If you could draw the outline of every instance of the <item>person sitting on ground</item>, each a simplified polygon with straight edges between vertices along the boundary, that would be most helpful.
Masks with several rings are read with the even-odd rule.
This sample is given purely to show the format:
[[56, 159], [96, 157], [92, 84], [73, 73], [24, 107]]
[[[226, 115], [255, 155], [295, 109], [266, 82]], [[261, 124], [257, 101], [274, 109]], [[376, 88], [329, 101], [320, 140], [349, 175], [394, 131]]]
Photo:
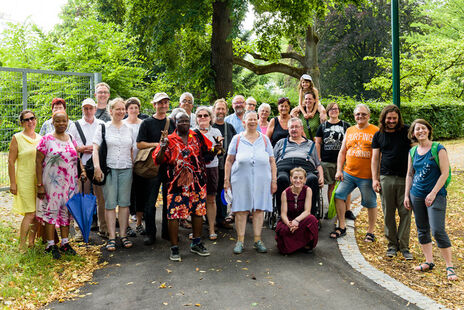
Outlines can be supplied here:
[[446, 183], [450, 172], [449, 165], [449, 161], [446, 149], [440, 144], [431, 140], [433, 132], [431, 125], [425, 120], [421, 119], [417, 119], [411, 125], [407, 136], [414, 142], [419, 142], [418, 146], [411, 149], [408, 159], [408, 169], [405, 188], [404, 205], [408, 210], [413, 210], [418, 233], [418, 238], [426, 261], [415, 268], [416, 271], [425, 271], [434, 269], [432, 247], [431, 230], [441, 254], [445, 261], [448, 280], [458, 280], [452, 260], [452, 253], [450, 241], [445, 229], [445, 225], [447, 194], [445, 183]]
[[345, 221], [346, 207], [346, 201], [348, 196], [356, 187], [360, 190], [362, 199], [361, 203], [363, 207], [368, 208], [368, 227], [364, 242], [375, 242], [375, 237], [374, 232], [377, 215], [377, 198], [372, 186], [371, 157], [372, 159], [372, 140], [374, 135], [379, 129], [376, 125], [369, 124], [370, 114], [370, 110], [368, 106], [364, 104], [358, 104], [355, 108], [354, 113], [356, 125], [348, 128], [345, 135], [337, 160], [337, 171], [335, 177], [336, 181], [341, 181], [336, 191], [335, 196], [336, 209], [339, 226], [335, 230], [330, 233], [330, 237], [334, 239], [338, 238], [346, 234], [346, 225]]
[[12, 213], [24, 215], [20, 228], [20, 238], [19, 247], [20, 251], [25, 251], [26, 247], [26, 240], [29, 239], [29, 247], [33, 246], [37, 227], [35, 218], [37, 189], [36, 182], [36, 147], [42, 137], [35, 133], [37, 121], [35, 114], [30, 110], [23, 110], [20, 114], [19, 118], [20, 124], [24, 130], [18, 133], [13, 136], [10, 144], [8, 160], [8, 170], [10, 182], [10, 192], [14, 195], [14, 199]]
[[267, 129], [266, 134], [269, 138], [271, 142], [273, 147], [274, 147], [279, 140], [288, 136], [289, 135], [287, 124], [291, 117], [290, 112], [291, 108], [291, 104], [289, 99], [284, 97], [279, 99], [277, 103], [278, 107], [279, 115], [271, 120]]
[[[67, 208], [66, 204], [71, 197], [78, 192], [78, 171], [77, 166], [80, 162], [77, 150], [77, 143], [72, 137], [65, 132], [68, 127], [68, 117], [65, 111], [58, 111], [52, 116], [54, 129], [53, 133], [45, 135], [40, 141], [37, 147], [36, 160], [37, 195], [40, 200], [37, 206], [36, 215], [38, 221], [45, 224], [45, 232], [47, 243], [46, 252], [50, 252], [55, 260], [61, 257], [60, 251], [66, 254], [75, 255], [76, 253], [69, 243], [69, 225], [72, 217]], [[54, 240], [55, 226], [59, 226], [61, 233], [61, 246], [59, 249]], [[81, 178], [86, 179], [85, 170], [81, 164], [82, 173]]]
[[267, 249], [261, 239], [261, 234], [264, 218], [264, 212], [272, 212], [272, 195], [276, 190], [276, 167], [271, 145], [268, 137], [260, 133], [257, 129], [258, 125], [257, 112], [247, 112], [244, 116], [246, 130], [242, 133], [235, 135], [230, 143], [225, 167], [224, 190], [231, 190], [233, 195], [232, 204], [232, 211], [235, 215], [235, 219], [237, 234], [237, 241], [233, 251], [236, 255], [243, 252], [245, 233], [248, 213], [252, 213], [253, 217], [254, 248], [260, 253], [266, 253]]
[[190, 120], [188, 114], [181, 112], [176, 115], [176, 129], [174, 133], [168, 136], [168, 132], [164, 130], [162, 132], [160, 143], [153, 153], [154, 162], [159, 165], [164, 163], [168, 166], [167, 198], [168, 210], [167, 214], [168, 222], [168, 228], [171, 244], [171, 250], [170, 259], [174, 261], [182, 260], [179, 253], [178, 238], [179, 219], [184, 219], [190, 216], [192, 217], [193, 235], [193, 240], [189, 250], [201, 256], [209, 256], [209, 252], [201, 241], [201, 233], [203, 217], [206, 213], [205, 203], [207, 194], [206, 187], [206, 171], [205, 164], [210, 162], [222, 145], [216, 144], [212, 149], [212, 144], [207, 137], [190, 129]]
[[[346, 131], [350, 126], [350, 124], [344, 121], [339, 119], [340, 110], [338, 104], [334, 102], [332, 102], [327, 105], [327, 109], [330, 119], [320, 125], [317, 130], [315, 139], [317, 152], [319, 157], [320, 158], [324, 173], [324, 183], [328, 185], [327, 195], [329, 203], [330, 202], [335, 185], [335, 176], [337, 169], [337, 159]], [[346, 207], [345, 218], [352, 220], [355, 220], [356, 218], [350, 209], [351, 195], [348, 195], [346, 203]]]
[[266, 134], [269, 123], [268, 119], [271, 112], [271, 108], [269, 104], [267, 103], [263, 103], [259, 106], [258, 111], [258, 117], [259, 115], [258, 121], [258, 125], [261, 129], [262, 134]]
[[310, 187], [312, 191], [311, 214], [315, 215], [316, 209], [315, 207], [319, 197], [319, 188], [323, 186], [323, 170], [316, 152], [315, 143], [303, 136], [303, 128], [301, 120], [297, 118], [291, 118], [287, 124], [290, 134], [288, 138], [281, 139], [274, 147], [274, 155], [276, 159], [277, 169], [277, 191], [276, 202], [279, 213], [281, 204], [280, 198], [282, 193], [290, 184], [290, 170], [296, 167], [300, 166], [307, 172], [306, 179], [306, 185]]
[[[322, 105], [319, 100], [319, 95], [318, 91], [314, 86], [311, 76], [308, 74], [303, 74], [300, 79], [298, 86], [299, 100], [298, 110], [303, 114], [304, 119], [313, 119], [317, 112], [319, 112], [320, 118], [321, 123], [327, 120], [327, 116], [326, 111]], [[314, 94], [314, 99], [316, 103], [315, 105], [307, 106], [304, 105], [305, 95], [308, 91]]]
[[306, 177], [306, 171], [300, 167], [295, 167], [290, 172], [291, 186], [281, 193], [281, 218], [277, 224], [275, 240], [276, 239], [279, 252], [283, 254], [289, 254], [301, 249], [310, 252], [316, 245], [318, 241], [318, 221], [311, 213], [311, 198], [312, 192], [310, 188], [305, 185]]
[[[97, 127], [93, 142], [93, 151], [92, 158], [95, 169], [94, 176], [97, 181], [101, 181], [106, 178], [103, 188], [103, 192], [105, 199], [105, 215], [107, 222], [109, 237], [106, 247], [107, 251], [116, 251], [116, 207], [119, 207], [118, 217], [119, 223], [121, 243], [124, 248], [131, 248], [134, 244], [127, 238], [127, 230], [129, 219], [130, 196], [132, 183], [132, 172], [133, 160], [132, 156], [134, 143], [132, 130], [123, 120], [126, 113], [125, 104], [123, 98], [115, 98], [109, 102], [109, 111], [112, 121]], [[106, 163], [110, 171], [105, 177], [100, 167], [99, 154], [99, 149], [103, 141], [103, 125], [105, 128], [105, 138], [107, 149]]]

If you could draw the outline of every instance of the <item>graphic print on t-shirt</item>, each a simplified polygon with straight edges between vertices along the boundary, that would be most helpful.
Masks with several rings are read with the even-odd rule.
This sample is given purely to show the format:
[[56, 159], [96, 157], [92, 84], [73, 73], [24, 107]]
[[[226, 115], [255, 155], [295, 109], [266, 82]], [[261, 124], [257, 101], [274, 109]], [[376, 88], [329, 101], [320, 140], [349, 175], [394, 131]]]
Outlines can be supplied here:
[[324, 150], [327, 151], [331, 151], [333, 150], [338, 151], [341, 149], [343, 137], [344, 136], [345, 128], [342, 126], [336, 125], [334, 126], [326, 127], [323, 134], [324, 136]]

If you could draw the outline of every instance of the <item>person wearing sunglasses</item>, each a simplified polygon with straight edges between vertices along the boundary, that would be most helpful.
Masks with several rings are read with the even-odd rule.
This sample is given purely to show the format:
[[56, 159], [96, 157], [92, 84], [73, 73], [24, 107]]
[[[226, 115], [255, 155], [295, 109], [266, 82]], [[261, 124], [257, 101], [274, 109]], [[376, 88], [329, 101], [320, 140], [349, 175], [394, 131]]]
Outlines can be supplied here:
[[20, 251], [25, 251], [27, 238], [29, 237], [29, 246], [34, 246], [34, 241], [36, 229], [35, 225], [36, 197], [37, 193], [35, 160], [36, 156], [36, 148], [42, 136], [34, 132], [37, 122], [35, 114], [30, 110], [23, 110], [20, 114], [19, 120], [23, 130], [13, 136], [10, 144], [8, 160], [8, 170], [10, 182], [10, 192], [14, 195], [13, 212], [24, 216], [20, 227], [20, 244], [19, 242]]
[[374, 230], [377, 216], [377, 200], [376, 194], [372, 187], [372, 173], [371, 169], [372, 147], [372, 142], [374, 134], [380, 129], [376, 126], [369, 123], [370, 115], [370, 110], [368, 106], [364, 104], [358, 104], [354, 110], [354, 114], [356, 125], [348, 128], [345, 135], [337, 160], [337, 171], [335, 177], [336, 181], [341, 181], [335, 193], [336, 208], [339, 225], [335, 230], [330, 233], [330, 237], [334, 239], [338, 238], [346, 234], [346, 228], [345, 217], [347, 196], [356, 188], [360, 190], [362, 199], [361, 203], [363, 207], [368, 208], [368, 229], [364, 241], [367, 242], [375, 242]]

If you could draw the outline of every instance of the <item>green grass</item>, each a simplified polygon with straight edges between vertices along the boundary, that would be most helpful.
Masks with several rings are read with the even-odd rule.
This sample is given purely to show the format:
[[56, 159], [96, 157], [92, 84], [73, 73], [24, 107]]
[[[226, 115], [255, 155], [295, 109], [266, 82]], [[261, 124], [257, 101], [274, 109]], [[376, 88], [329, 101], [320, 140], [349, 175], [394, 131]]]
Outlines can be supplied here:
[[71, 265], [75, 268], [84, 265], [85, 258], [80, 256], [63, 256], [59, 262], [52, 259], [51, 255], [45, 254], [43, 245], [38, 242], [35, 247], [22, 254], [18, 251], [18, 235], [17, 230], [0, 222], [0, 295], [2, 299], [0, 302], [0, 308], [2, 308], [2, 304], [14, 308], [18, 308], [28, 304], [38, 307], [47, 302], [52, 291], [56, 289], [60, 284], [60, 276], [67, 267]]

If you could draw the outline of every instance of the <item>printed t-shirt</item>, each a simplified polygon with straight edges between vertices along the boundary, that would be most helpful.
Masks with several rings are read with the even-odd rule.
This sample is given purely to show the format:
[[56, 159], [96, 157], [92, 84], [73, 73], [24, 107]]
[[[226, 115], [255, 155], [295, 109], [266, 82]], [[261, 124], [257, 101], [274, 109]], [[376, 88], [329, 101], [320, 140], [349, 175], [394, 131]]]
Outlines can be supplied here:
[[344, 171], [352, 176], [364, 179], [372, 179], [371, 167], [372, 147], [372, 140], [374, 135], [379, 129], [376, 125], [369, 124], [365, 129], [359, 129], [355, 126], [348, 128], [346, 132], [346, 159]]

